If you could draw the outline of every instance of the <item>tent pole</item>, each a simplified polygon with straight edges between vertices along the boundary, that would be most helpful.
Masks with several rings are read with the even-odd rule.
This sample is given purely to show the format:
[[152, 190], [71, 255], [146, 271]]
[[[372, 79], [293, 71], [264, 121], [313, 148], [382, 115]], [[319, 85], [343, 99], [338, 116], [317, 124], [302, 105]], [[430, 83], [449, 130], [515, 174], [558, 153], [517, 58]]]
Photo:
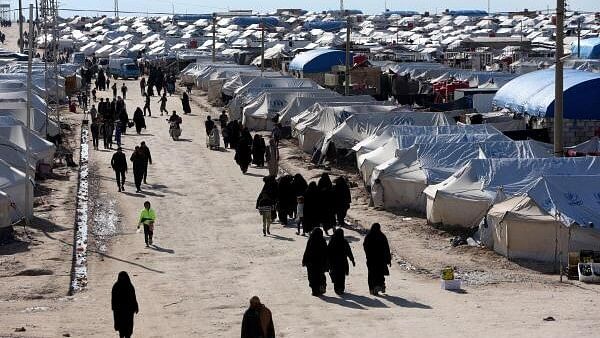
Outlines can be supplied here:
[[30, 206], [33, 207], [32, 197], [33, 193], [31, 184], [32, 176], [30, 165], [31, 157], [31, 120], [32, 98], [32, 64], [34, 45], [34, 40], [32, 35], [33, 29], [33, 4], [29, 4], [29, 31], [30, 33], [28, 41], [28, 56], [27, 89], [27, 114], [26, 125], [27, 129], [26, 146], [26, 159], [25, 168], [26, 180], [26, 221], [27, 225], [31, 224]]
[[213, 13], [212, 22], [213, 20], [212, 31], [212, 62], [215, 63], [216, 61], [216, 17], [217, 19], [216, 13]]
[[346, 58], [345, 67], [345, 88], [344, 95], [349, 97], [350, 93], [350, 57], [350, 48], [351, 40], [350, 42], [351, 32], [351, 21], [350, 16], [347, 16], [346, 21], [347, 19], [346, 30], [346, 41], [345, 60]]

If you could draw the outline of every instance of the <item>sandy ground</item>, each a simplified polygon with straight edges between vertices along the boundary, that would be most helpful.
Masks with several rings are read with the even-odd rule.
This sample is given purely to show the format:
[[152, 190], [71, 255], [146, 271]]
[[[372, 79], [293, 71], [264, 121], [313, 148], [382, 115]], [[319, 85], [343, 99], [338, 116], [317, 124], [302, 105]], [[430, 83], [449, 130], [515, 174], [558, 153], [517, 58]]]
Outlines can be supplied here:
[[[269, 237], [262, 237], [259, 216], [253, 206], [266, 170], [251, 168], [248, 175], [243, 175], [235, 164], [232, 151], [217, 152], [206, 149], [203, 121], [209, 108], [193, 106], [193, 116], [184, 116], [182, 141], [176, 142], [169, 139], [166, 121], [158, 115], [158, 103], [153, 103], [154, 116], [147, 119], [148, 128], [142, 136], [126, 135], [123, 146], [129, 156], [133, 147], [143, 140], [150, 146], [155, 164], [149, 168], [149, 183], [142, 194], [135, 194], [130, 170], [125, 193], [118, 193], [109, 164], [111, 151], [95, 151], [90, 155], [95, 169], [96, 205], [91, 232], [100, 235], [90, 248], [88, 289], [73, 296], [67, 297], [68, 279], [56, 270], [54, 275], [42, 277], [0, 277], [0, 287], [11, 290], [18, 297], [9, 297], [3, 291], [0, 306], [0, 337], [56, 337], [68, 334], [72, 337], [114, 337], [110, 307], [110, 290], [120, 270], [128, 271], [136, 288], [140, 311], [136, 319], [135, 337], [238, 337], [243, 312], [251, 296], [258, 295], [272, 311], [278, 337], [349, 337], [480, 336], [484, 334], [495, 337], [523, 336], [536, 337], [583, 336], [594, 337], [599, 317], [597, 297], [600, 287], [524, 280], [516, 282], [467, 286], [463, 293], [442, 291], [430, 273], [416, 274], [406, 270], [403, 256], [413, 257], [406, 251], [416, 250], [425, 254], [416, 263], [432, 271], [442, 256], [448, 253], [450, 262], [461, 261], [460, 250], [439, 246], [442, 235], [433, 234], [429, 254], [436, 263], [429, 264], [427, 253], [418, 243], [412, 247], [393, 231], [394, 215], [379, 214], [396, 253], [388, 282], [388, 295], [376, 298], [368, 294], [365, 263], [360, 232], [346, 231], [356, 258], [357, 266], [351, 269], [345, 298], [333, 295], [330, 282], [327, 296], [319, 298], [310, 296], [306, 274], [300, 263], [307, 238], [295, 235], [295, 229], [275, 224]], [[61, 249], [60, 241], [46, 240], [16, 256], [33, 265], [35, 257], [60, 259], [63, 272], [68, 271], [69, 249], [67, 244]], [[145, 200], [151, 201], [160, 219], [156, 227], [155, 248], [145, 249], [142, 234], [135, 232], [137, 215]], [[56, 290], [51, 296], [21, 297], [20, 293], [34, 295], [41, 292], [26, 286], [34, 278], [36, 285], [51, 283]], [[137, 82], [128, 82], [129, 92], [127, 103], [130, 112], [142, 104]], [[374, 219], [379, 215], [357, 203], [351, 214], [357, 218], [364, 214]], [[118, 235], [108, 241], [111, 224], [113, 218], [119, 218]], [[63, 235], [72, 239], [72, 221], [65, 217]], [[168, 101], [168, 109], [181, 110], [178, 98], [174, 97]], [[205, 106], [204, 98], [195, 93], [193, 99]], [[462, 261], [477, 260], [465, 252]], [[527, 276], [535, 273], [511, 268]], [[554, 322], [542, 321], [549, 316], [556, 318]], [[15, 328], [25, 327], [26, 332], [15, 332]], [[297, 168], [291, 158], [288, 168]], [[65, 200], [56, 200], [59, 206]]]

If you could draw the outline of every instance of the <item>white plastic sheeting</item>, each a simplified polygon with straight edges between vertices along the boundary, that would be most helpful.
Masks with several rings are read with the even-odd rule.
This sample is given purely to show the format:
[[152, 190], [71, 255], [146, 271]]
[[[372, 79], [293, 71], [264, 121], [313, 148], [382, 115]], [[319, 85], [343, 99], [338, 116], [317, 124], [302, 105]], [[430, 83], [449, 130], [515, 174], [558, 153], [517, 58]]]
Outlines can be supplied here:
[[446, 180], [436, 185], [431, 185], [424, 190], [427, 197], [427, 218], [430, 223], [468, 227], [476, 226], [486, 214], [490, 206], [494, 203], [503, 200], [508, 196], [514, 196], [524, 191], [541, 177], [547, 175], [561, 176], [594, 175], [600, 172], [600, 160], [595, 157], [583, 157], [579, 158], [510, 159], [474, 159]]
[[20, 124], [15, 124], [13, 125], [0, 125], [0, 142], [3, 140], [7, 140], [11, 143], [18, 146], [24, 153], [26, 149], [27, 139], [29, 138], [31, 154], [34, 159], [38, 162], [42, 162], [48, 164], [52, 164], [53, 158], [54, 158], [55, 146]]
[[431, 126], [454, 125], [455, 121], [449, 118], [442, 112], [394, 112], [390, 114], [359, 115], [351, 116], [333, 130], [327, 134], [322, 151], [325, 152], [330, 143], [338, 149], [350, 149], [359, 142], [372, 135], [376, 135], [377, 132], [390, 125]]
[[[60, 130], [58, 123], [47, 117], [46, 113], [37, 109], [32, 109], [30, 117], [31, 117], [30, 125], [32, 130], [36, 131], [41, 136], [48, 135], [52, 137], [59, 134]], [[26, 126], [27, 118], [27, 111], [26, 104], [22, 103], [18, 103], [14, 104], [0, 105], [0, 124], [11, 124], [20, 123]]]
[[31, 203], [27, 205], [26, 190], [26, 184], [34, 184], [26, 179], [25, 173], [11, 166], [6, 162], [0, 158], [0, 191], [4, 192], [15, 206], [15, 209], [11, 208], [10, 211], [10, 218], [12, 222], [18, 221], [24, 217], [32, 216], [33, 212], [33, 188], [30, 190], [31, 194], [29, 199]]
[[368, 105], [358, 105], [329, 107], [316, 104], [309, 110], [304, 113], [292, 118], [293, 135], [298, 138], [301, 149], [311, 154], [318, 147], [322, 146], [323, 139], [326, 133], [334, 129], [351, 116], [355, 114], [364, 114], [368, 115], [388, 113], [398, 108], [393, 106]]
[[[405, 149], [397, 149], [394, 157], [374, 168], [370, 180], [371, 185], [375, 179], [380, 179], [384, 193], [384, 204], [386, 208], [405, 208], [424, 213], [426, 209], [426, 200], [423, 191], [428, 185], [439, 183], [451, 176], [471, 159], [482, 158], [538, 158], [537, 154], [529, 150], [528, 141], [506, 142], [486, 141], [482, 142], [448, 143], [450, 142], [417, 144]], [[498, 137], [498, 134], [480, 134], [482, 139]], [[364, 162], [361, 170], [367, 172], [368, 163]], [[459, 135], [460, 137], [476, 139], [473, 135]], [[552, 154], [542, 153], [540, 157], [546, 157]]]
[[341, 96], [334, 92], [330, 92], [332, 96], [313, 98], [315, 97], [305, 97], [303, 96], [295, 98], [280, 112], [280, 123], [285, 126], [290, 126], [292, 118], [300, 114], [310, 108], [315, 104], [318, 103], [325, 106], [338, 106], [363, 103], [378, 104], [384, 104], [386, 103], [376, 101], [373, 97], [368, 95], [348, 96]]
[[600, 155], [600, 138], [596, 136], [589, 140], [574, 146], [570, 147], [566, 147], [565, 150], [570, 154], [577, 155], [578, 153], [581, 154], [592, 155], [596, 156]]
[[248, 69], [233, 76], [225, 82], [222, 89], [222, 93], [228, 96], [233, 96], [235, 91], [239, 88], [245, 85], [252, 80], [257, 77], [263, 76], [266, 77], [285, 77], [278, 72], [263, 72], [261, 75], [260, 69], [254, 69], [252, 70]]
[[271, 120], [275, 115], [279, 113], [294, 99], [300, 97], [309, 97], [316, 100], [322, 97], [330, 97], [336, 93], [326, 89], [316, 89], [309, 91], [297, 91], [294, 87], [289, 90], [269, 91], [263, 91], [260, 95], [250, 102], [243, 108], [242, 115], [242, 124], [252, 130], [270, 130], [273, 126]]
[[[512, 259], [525, 259], [557, 263], [561, 260], [566, 261], [566, 253], [581, 250], [600, 250], [600, 231], [597, 226], [600, 222], [600, 214], [597, 208], [590, 206], [597, 205], [600, 199], [597, 195], [600, 190], [600, 176], [556, 176], [548, 175], [537, 179], [529, 190], [522, 195], [514, 197], [494, 205], [487, 214], [485, 226], [489, 227], [486, 232], [490, 237], [489, 242], [495, 251]], [[563, 257], [559, 256], [562, 251]]]

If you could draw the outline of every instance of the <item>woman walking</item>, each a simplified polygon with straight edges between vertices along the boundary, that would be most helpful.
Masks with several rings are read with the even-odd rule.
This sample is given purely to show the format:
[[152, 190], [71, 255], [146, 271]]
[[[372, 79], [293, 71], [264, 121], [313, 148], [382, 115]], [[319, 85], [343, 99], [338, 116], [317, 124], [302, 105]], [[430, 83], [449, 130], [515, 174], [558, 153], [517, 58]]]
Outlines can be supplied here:
[[266, 153], [266, 157], [269, 173], [269, 174], [273, 176], [277, 176], [278, 174], [278, 168], [279, 154], [278, 147], [276, 143], [275, 139], [271, 138], [269, 141], [269, 145], [268, 145]]
[[236, 152], [234, 158], [236, 162], [240, 167], [241, 171], [245, 174], [247, 171], [248, 167], [252, 161], [251, 152], [251, 145], [252, 139], [248, 130], [245, 127], [242, 132], [242, 136], [241, 136], [236, 148]]
[[312, 296], [318, 296], [323, 295], [326, 291], [326, 280], [325, 273], [327, 270], [327, 245], [320, 228], [316, 228], [312, 232], [307, 242], [307, 245], [303, 257], [302, 266], [307, 268], [309, 285], [312, 290]]
[[257, 134], [255, 134], [253, 139], [252, 150], [253, 164], [254, 164], [258, 167], [262, 167], [264, 166], [266, 145], [265, 144], [264, 139], [261, 135]]
[[143, 152], [141, 151], [139, 146], [136, 146], [135, 149], [130, 158], [130, 160], [133, 164], [134, 180], [136, 188], [136, 192], [139, 193], [141, 192], [141, 185], [143, 180], [144, 172], [145, 156]]
[[259, 212], [262, 217], [263, 227], [263, 234], [265, 237], [268, 233], [270, 236], [270, 227], [272, 220], [271, 213], [274, 208], [274, 203], [275, 205], [274, 199], [267, 190], [263, 190], [259, 195], [256, 204], [256, 208]]
[[182, 108], [184, 112], [184, 114], [191, 114], [191, 108], [190, 104], [189, 95], [185, 92], [184, 92], [181, 99], [182, 103]]
[[319, 194], [317, 185], [315, 182], [311, 182], [308, 186], [304, 195], [304, 209], [303, 232], [306, 233], [310, 233], [314, 228], [318, 227], [319, 217]]
[[379, 223], [374, 223], [364, 239], [363, 245], [366, 256], [368, 272], [368, 283], [370, 292], [372, 295], [376, 295], [380, 292], [385, 293], [385, 276], [390, 274], [389, 273], [388, 265], [391, 267], [391, 255], [387, 238], [381, 231]]
[[329, 235], [328, 231], [335, 227], [335, 220], [334, 197], [333, 186], [328, 174], [324, 172], [318, 182], [319, 198], [318, 197], [319, 205], [319, 221], [322, 225], [326, 235]]
[[345, 218], [347, 214], [347, 211], [350, 207], [351, 199], [351, 195], [349, 187], [345, 178], [340, 176], [334, 180], [334, 197], [335, 195], [334, 201], [335, 201], [334, 205], [335, 213], [337, 220], [337, 226], [345, 226]]
[[167, 113], [168, 115], [168, 111], [166, 109], [167, 98], [167, 94], [165, 91], [158, 102], [160, 103], [160, 115], [163, 116], [163, 113]]
[[118, 276], [118, 281], [113, 285], [112, 292], [111, 307], [113, 312], [114, 322], [114, 329], [119, 332], [119, 338], [130, 338], [133, 332], [134, 320], [134, 314], [138, 314], [139, 310], [134, 287], [131, 282], [127, 272], [121, 271]]
[[134, 125], [135, 123], [136, 133], [139, 135], [141, 133], [141, 129], [145, 129], [146, 128], [144, 114], [141, 108], [137, 107], [137, 108], [134, 113], [133, 119]]
[[338, 228], [334, 232], [327, 249], [327, 253], [329, 265], [329, 271], [332, 282], [334, 285], [334, 290], [336, 294], [341, 295], [345, 292], [345, 279], [349, 272], [348, 258], [355, 267], [355, 263], [352, 251], [348, 242], [344, 237], [344, 233], [342, 228]]

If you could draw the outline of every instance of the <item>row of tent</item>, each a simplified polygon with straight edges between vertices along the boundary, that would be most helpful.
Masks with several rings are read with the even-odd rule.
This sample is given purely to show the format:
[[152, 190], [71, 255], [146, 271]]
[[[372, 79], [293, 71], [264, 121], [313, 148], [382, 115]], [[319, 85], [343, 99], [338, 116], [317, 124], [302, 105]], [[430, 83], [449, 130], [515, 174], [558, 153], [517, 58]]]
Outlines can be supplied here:
[[[20, 62], [13, 62], [0, 69], [0, 226], [8, 225], [25, 217], [30, 217], [33, 212], [33, 177], [27, 178], [25, 173], [29, 167], [31, 173], [36, 173], [52, 166], [56, 149], [55, 145], [46, 138], [55, 138], [60, 132], [58, 121], [47, 115], [48, 109], [47, 101], [63, 101], [65, 96], [64, 77], [58, 75], [58, 83], [53, 75], [44, 77], [43, 66], [36, 62], [33, 68], [31, 102], [30, 129], [27, 128], [27, 77], [26, 68]], [[30, 151], [30, 157], [28, 161], [26, 153], [28, 142]], [[32, 188], [26, 189], [29, 184]]]
[[[456, 117], [465, 113], [460, 111], [434, 112], [415, 111], [385, 102], [378, 102], [367, 96], [343, 96], [317, 86], [310, 80], [279, 76], [262, 76], [258, 73], [240, 75], [249, 69], [238, 68], [231, 71], [221, 87], [221, 93], [230, 97], [228, 108], [232, 118], [241, 119], [244, 125], [255, 130], [269, 130], [272, 126], [271, 119], [277, 115], [284, 128], [289, 126], [301, 149], [311, 155], [314, 162], [323, 162], [332, 156], [355, 155], [357, 167], [367, 189], [379, 191], [383, 207], [392, 210], [410, 210], [426, 215], [428, 222], [446, 227], [480, 228], [482, 243], [509, 257], [555, 262], [561, 257], [555, 253], [600, 248], [599, 233], [593, 225], [600, 225], [600, 214], [588, 202], [595, 198], [600, 202], [600, 187], [597, 175], [600, 164], [594, 157], [554, 158], [552, 145], [534, 141], [513, 141], [499, 131], [493, 124], [467, 125], [456, 122]], [[215, 80], [221, 65], [203, 65], [203, 77]], [[580, 145], [577, 149], [589, 149], [590, 145]], [[578, 184], [562, 184], [568, 181]]]

